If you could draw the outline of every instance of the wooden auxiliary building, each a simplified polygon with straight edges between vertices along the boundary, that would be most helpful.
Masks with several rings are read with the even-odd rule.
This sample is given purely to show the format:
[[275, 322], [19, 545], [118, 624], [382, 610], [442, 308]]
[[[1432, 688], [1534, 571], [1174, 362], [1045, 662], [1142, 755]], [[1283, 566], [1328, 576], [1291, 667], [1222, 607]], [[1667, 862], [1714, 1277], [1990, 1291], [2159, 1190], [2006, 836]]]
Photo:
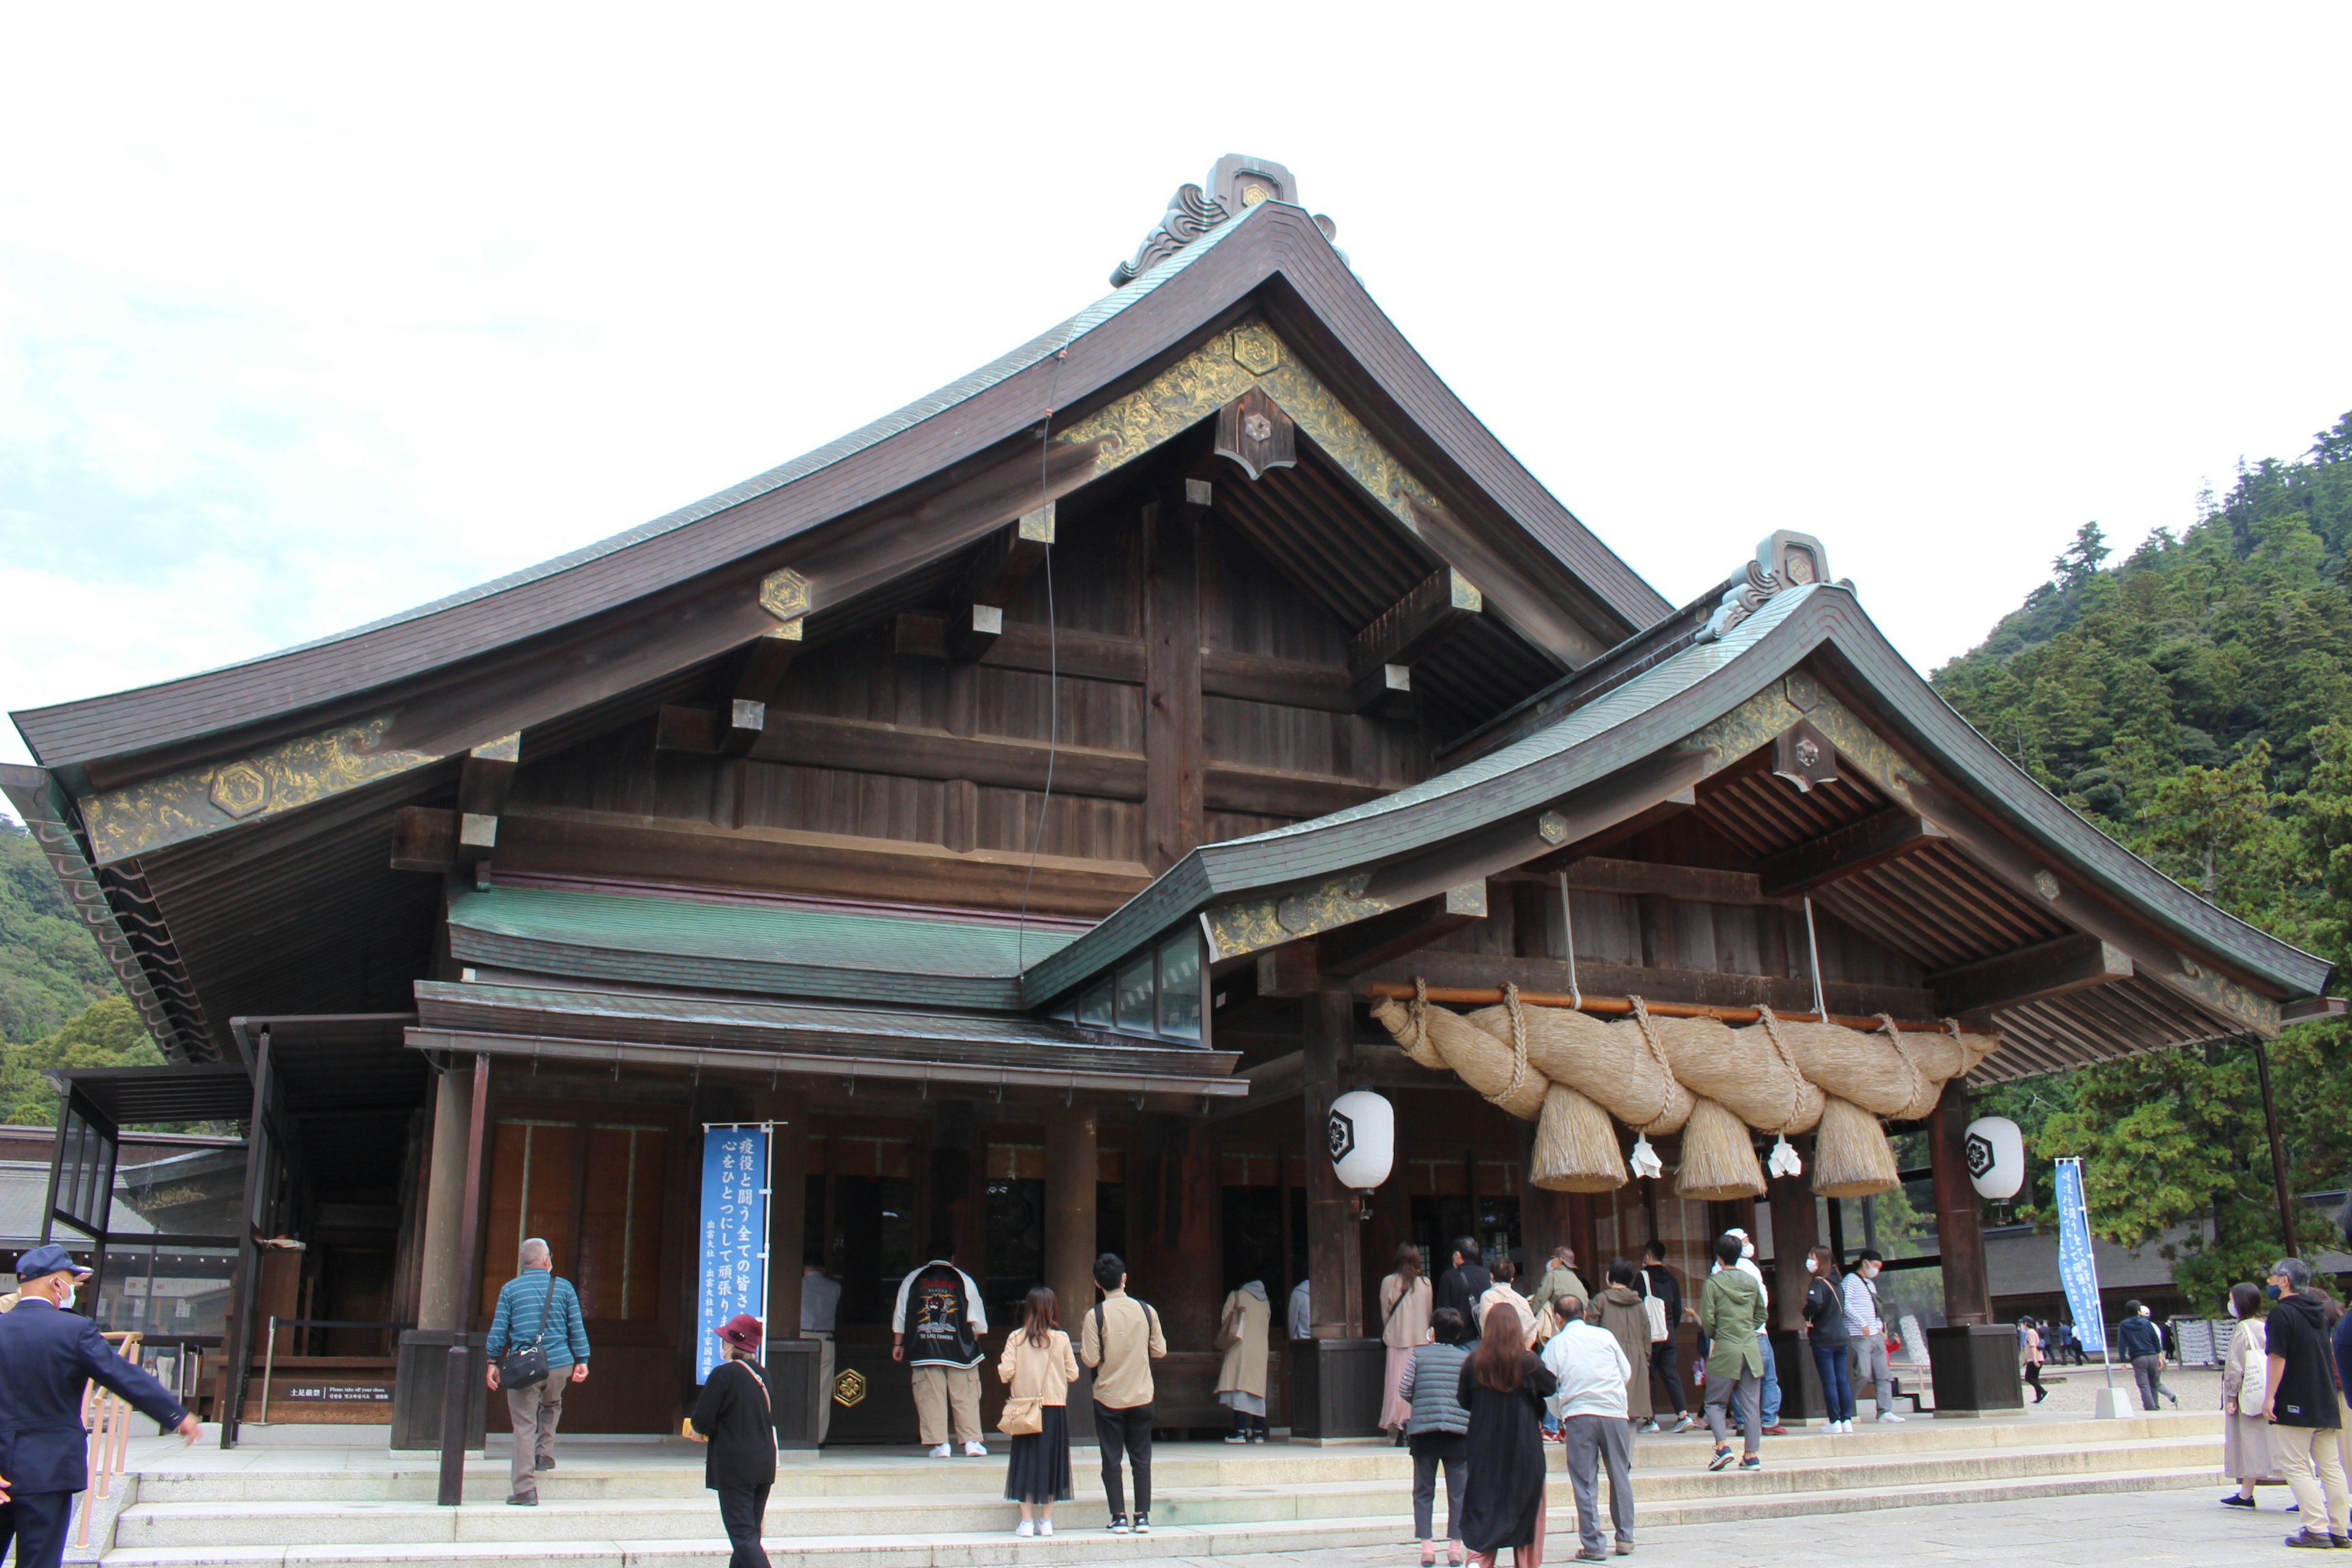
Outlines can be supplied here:
[[[254, 1418], [269, 1363], [274, 1418], [393, 1419], [396, 1446], [436, 1443], [447, 1347], [481, 1331], [520, 1237], [543, 1235], [584, 1295], [597, 1373], [568, 1400], [567, 1430], [672, 1432], [691, 1398], [697, 1173], [705, 1122], [780, 1122], [773, 1312], [792, 1438], [831, 1395], [834, 1441], [910, 1439], [912, 1405], [887, 1352], [894, 1283], [946, 1235], [999, 1310], [1043, 1279], [1075, 1317], [1097, 1249], [1119, 1250], [1171, 1332], [1160, 1423], [1214, 1426], [1213, 1319], [1226, 1289], [1312, 1279], [1313, 1338], [1279, 1347], [1276, 1420], [1307, 1435], [1365, 1430], [1378, 1376], [1375, 1283], [1402, 1239], [1443, 1254], [1457, 1234], [1533, 1258], [1568, 1240], [1588, 1271], [1657, 1236], [1689, 1273], [1717, 1227], [1745, 1222], [1780, 1268], [1779, 1327], [1792, 1330], [1805, 1246], [1885, 1230], [1941, 1275], [1928, 1318], [1946, 1408], [2015, 1400], [2008, 1337], [1990, 1322], [1977, 1212], [1959, 1146], [1970, 1085], [2189, 1042], [2257, 1035], [2324, 1008], [2328, 965], [2204, 904], [2079, 820], [1955, 716], [1885, 640], [1813, 538], [1778, 533], [1690, 605], [1665, 603], [1518, 465], [1381, 314], [1281, 165], [1233, 156], [1178, 195], [1108, 298], [983, 369], [814, 453], [573, 554], [343, 635], [180, 680], [14, 715], [40, 766], [0, 773], [173, 1067], [72, 1076], [58, 1189], [70, 1201], [121, 1123], [215, 1116], [248, 1124], [243, 1226], [213, 1240], [233, 1280], [215, 1413]], [[1894, 1071], [1952, 1017], [1990, 1049], [1893, 1120], [1895, 1188], [1876, 1210], [1816, 1198], [1811, 1122], [1741, 1123], [1740, 1145], [1787, 1131], [1806, 1173], [1696, 1199], [1680, 1190], [1681, 1140], [1658, 1127], [1662, 1176], [1547, 1182], [1531, 1046], [1484, 1093], [1393, 1021], [1514, 1004], [1723, 1017], [1725, 1040], [1829, 1013]], [[1395, 1174], [1359, 1209], [1322, 1150], [1329, 1100], [1364, 1085], [1398, 1105]], [[822, 1391], [793, 1328], [804, 1252], [844, 1279], [838, 1386]], [[1704, 1082], [1706, 1042], [1657, 1070]], [[347, 1396], [305, 1413], [289, 1390], [331, 1385]], [[271, 1317], [387, 1329], [267, 1330]]]

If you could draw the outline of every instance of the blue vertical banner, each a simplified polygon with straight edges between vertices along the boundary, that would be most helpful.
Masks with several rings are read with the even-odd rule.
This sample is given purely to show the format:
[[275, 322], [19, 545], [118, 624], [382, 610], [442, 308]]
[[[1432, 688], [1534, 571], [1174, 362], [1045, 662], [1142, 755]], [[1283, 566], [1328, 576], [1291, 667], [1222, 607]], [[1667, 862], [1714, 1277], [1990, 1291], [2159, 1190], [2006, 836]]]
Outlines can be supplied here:
[[698, 1382], [706, 1381], [721, 1358], [716, 1331], [740, 1312], [765, 1320], [770, 1130], [764, 1125], [717, 1125], [705, 1128], [697, 1352]]
[[2070, 1307], [2081, 1346], [2086, 1353], [2105, 1355], [2105, 1347], [2103, 1304], [2096, 1273], [2079, 1158], [2061, 1158], [2054, 1162], [2053, 1178], [2059, 1219], [2058, 1266], [2061, 1282]]

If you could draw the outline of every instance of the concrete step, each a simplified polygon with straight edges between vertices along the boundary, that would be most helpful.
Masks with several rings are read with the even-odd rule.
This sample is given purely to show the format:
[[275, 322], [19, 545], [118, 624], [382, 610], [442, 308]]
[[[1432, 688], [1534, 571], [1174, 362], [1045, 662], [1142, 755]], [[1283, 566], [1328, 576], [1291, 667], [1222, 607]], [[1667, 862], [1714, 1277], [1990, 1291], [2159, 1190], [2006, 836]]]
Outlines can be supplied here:
[[[674, 1497], [568, 1500], [546, 1496], [536, 1510], [495, 1506], [445, 1510], [426, 1501], [268, 1500], [150, 1501], [143, 1489], [117, 1521], [115, 1543], [125, 1549], [369, 1542], [404, 1545], [694, 1536], [708, 1528], [714, 1506], [705, 1491]], [[1970, 1451], [1840, 1456], [1807, 1461], [1771, 1453], [1760, 1472], [1706, 1472], [1704, 1447], [1679, 1456], [1643, 1453], [1636, 1470], [1636, 1496], [1643, 1509], [1706, 1500], [1852, 1492], [1896, 1492], [1908, 1488], [2111, 1475], [2137, 1469], [2219, 1468], [2221, 1445], [2210, 1437], [2165, 1437], [2137, 1444], [1988, 1448]], [[1255, 1477], [1249, 1484], [1171, 1485], [1156, 1472], [1153, 1516], [1157, 1525], [1207, 1528], [1366, 1517], [1403, 1517], [1409, 1477], [1297, 1482]], [[800, 1538], [843, 1540], [901, 1534], [947, 1535], [1009, 1529], [1014, 1510], [998, 1496], [953, 1493], [802, 1498], [771, 1501], [769, 1521]], [[1090, 1486], [1087, 1493], [1056, 1510], [1060, 1524], [1076, 1531], [1108, 1525], [1108, 1507]], [[1572, 1507], [1566, 1476], [1551, 1471], [1556, 1507]]]
[[[1008, 1531], [841, 1537], [771, 1536], [770, 1553], [819, 1559], [824, 1568], [993, 1568], [997, 1565], [1192, 1559], [1403, 1542], [1409, 1526], [1400, 1515], [1276, 1521], [1252, 1525], [1157, 1526], [1150, 1537], [1112, 1536], [1097, 1529], [1059, 1529], [1051, 1540], [1015, 1540]], [[530, 1563], [562, 1564], [563, 1568], [719, 1568], [729, 1557], [724, 1539], [707, 1534], [665, 1539], [643, 1537], [411, 1545], [203, 1545], [169, 1549], [116, 1549], [104, 1558], [108, 1568], [516, 1568]], [[2039, 1500], [2101, 1492], [2190, 1489], [2217, 1484], [2210, 1467], [1929, 1485], [1889, 1489], [1798, 1492], [1641, 1508], [1638, 1529], [1644, 1531], [1672, 1525], [1979, 1502]], [[1560, 1498], [1554, 1498], [1553, 1543], [1561, 1540]]]

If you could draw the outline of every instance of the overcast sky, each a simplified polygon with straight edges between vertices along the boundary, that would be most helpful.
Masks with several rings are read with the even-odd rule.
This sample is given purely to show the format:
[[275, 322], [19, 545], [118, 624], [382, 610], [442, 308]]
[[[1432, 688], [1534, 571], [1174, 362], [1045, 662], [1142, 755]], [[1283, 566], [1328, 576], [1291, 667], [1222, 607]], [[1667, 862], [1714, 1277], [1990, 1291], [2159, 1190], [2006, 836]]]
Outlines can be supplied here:
[[2200, 486], [2226, 489], [2239, 458], [2294, 457], [2352, 403], [2341, 115], [2352, 6], [1377, 7], [17, 7], [9, 17], [0, 157], [0, 709], [131, 686], [253, 655], [396, 610], [641, 521], [806, 450], [985, 362], [1101, 295], [1173, 190], [1232, 150], [1285, 161], [1406, 337], [1548, 487], [1674, 601], [1704, 590], [1775, 527], [1812, 531], [1896, 644], [1925, 669], [1965, 650], [2039, 580], [2079, 523], [2096, 518], [2118, 544], [2193, 521]]

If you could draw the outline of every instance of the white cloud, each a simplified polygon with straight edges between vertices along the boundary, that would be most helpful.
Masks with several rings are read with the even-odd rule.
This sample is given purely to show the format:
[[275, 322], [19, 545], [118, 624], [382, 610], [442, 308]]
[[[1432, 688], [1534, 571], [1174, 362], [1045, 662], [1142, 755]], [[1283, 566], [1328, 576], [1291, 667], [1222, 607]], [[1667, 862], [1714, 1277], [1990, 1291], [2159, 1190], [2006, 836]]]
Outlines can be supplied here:
[[2200, 482], [2225, 486], [2237, 457], [2290, 456], [2352, 401], [2352, 328], [2335, 309], [2348, 222], [2328, 188], [2350, 15], [2339, 8], [1620, 11], [1274, 6], [1244, 18], [1112, 10], [1045, 23], [1025, 11], [667, 8], [660, 14], [544, 7], [72, 12], [15, 17], [0, 160], [0, 707], [21, 708], [170, 677], [351, 626], [629, 526], [807, 449], [985, 361], [1093, 299], [1171, 189], [1233, 149], [1284, 158], [1406, 334], [1541, 479], [1672, 599], [1696, 594], [1775, 526], [1818, 531], [1899, 646], [1925, 667], [1963, 650], [2030, 587], [2079, 522], [2095, 516], [2119, 543], [2189, 520]]

